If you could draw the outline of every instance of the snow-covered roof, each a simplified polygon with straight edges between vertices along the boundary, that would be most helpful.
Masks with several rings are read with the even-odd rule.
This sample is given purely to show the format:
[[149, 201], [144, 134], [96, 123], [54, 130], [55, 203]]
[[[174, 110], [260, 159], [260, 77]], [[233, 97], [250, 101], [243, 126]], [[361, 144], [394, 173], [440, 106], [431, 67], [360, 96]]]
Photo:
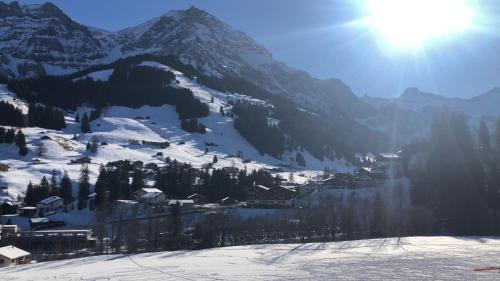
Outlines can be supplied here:
[[60, 200], [64, 200], [63, 199], [57, 196], [53, 196], [49, 197], [45, 199], [40, 201], [39, 204], [47, 205]]
[[162, 193], [162, 191], [156, 188], [142, 188], [141, 190], [146, 193]]
[[153, 198], [162, 194], [164, 193], [160, 190], [156, 188], [142, 188], [141, 191], [142, 193], [141, 198]]
[[0, 248], [0, 256], [3, 256], [9, 259], [15, 259], [27, 256], [31, 255], [30, 254], [30, 253], [16, 247], [12, 246], [8, 246]]
[[261, 189], [267, 190], [271, 189], [262, 185], [257, 185], [255, 186]]
[[142, 196], [142, 198], [153, 198], [158, 196], [164, 193], [162, 192], [158, 192], [156, 193], [147, 193]]
[[32, 218], [30, 219], [30, 223], [43, 223], [50, 222], [50, 220], [48, 218], [44, 217], [40, 218]]
[[379, 153], [380, 156], [384, 158], [391, 159], [397, 159], [400, 157], [397, 154], [393, 153]]

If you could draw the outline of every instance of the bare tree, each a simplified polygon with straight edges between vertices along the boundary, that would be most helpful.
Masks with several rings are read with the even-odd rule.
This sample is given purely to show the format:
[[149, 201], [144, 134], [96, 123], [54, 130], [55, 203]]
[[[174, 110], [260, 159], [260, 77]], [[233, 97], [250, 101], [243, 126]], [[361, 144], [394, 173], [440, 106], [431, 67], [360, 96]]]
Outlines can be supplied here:
[[44, 156], [47, 151], [47, 149], [44, 144], [45, 143], [41, 142], [40, 143], [36, 145], [36, 150], [35, 150], [37, 155], [40, 156]]

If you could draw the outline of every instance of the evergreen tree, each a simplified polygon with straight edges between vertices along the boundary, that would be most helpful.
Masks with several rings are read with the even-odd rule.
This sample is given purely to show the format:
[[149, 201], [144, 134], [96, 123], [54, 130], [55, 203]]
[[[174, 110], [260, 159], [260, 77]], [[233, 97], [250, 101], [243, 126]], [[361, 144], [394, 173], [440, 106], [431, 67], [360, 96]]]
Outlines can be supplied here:
[[24, 199], [24, 203], [29, 206], [36, 206], [37, 203], [36, 198], [34, 187], [31, 181], [30, 181], [27, 187], [27, 189], [26, 194]]
[[57, 173], [55, 169], [53, 171], [52, 169], [51, 177], [49, 185], [50, 193], [51, 196], [58, 196], [60, 195], [60, 191], [58, 186], [57, 177]]
[[88, 113], [84, 113], [84, 114], [81, 121], [81, 131], [84, 133], [89, 133], [91, 131], [89, 118], [87, 114]]
[[0, 144], [5, 142], [5, 138], [6, 132], [5, 128], [1, 127], [0, 128]]
[[82, 209], [86, 207], [87, 206], [88, 196], [90, 195], [90, 191], [89, 174], [88, 166], [84, 165], [82, 165], [80, 173], [79, 183], [78, 202], [78, 209]]
[[488, 162], [488, 160], [491, 156], [492, 149], [491, 148], [490, 135], [485, 123], [484, 118], [482, 118], [480, 122], [479, 133], [478, 132], [479, 136], [478, 138], [479, 142], [479, 149], [480, 155], [483, 160], [483, 161]]
[[217, 155], [214, 155], [213, 160], [214, 165], [216, 163], [218, 163], [218, 159]]
[[498, 118], [495, 124], [495, 140], [496, 158], [500, 160], [500, 118]]
[[63, 200], [65, 205], [71, 204], [74, 200], [72, 190], [72, 183], [69, 177], [67, 172], [65, 171], [60, 181], [60, 196]]
[[183, 226], [181, 216], [181, 206], [179, 202], [176, 202], [170, 209], [172, 219], [170, 228], [171, 230], [168, 236], [168, 243], [167, 248], [170, 250], [177, 250], [181, 249], [183, 242]]
[[132, 180], [131, 187], [130, 187], [132, 192], [135, 192], [140, 189], [145, 187], [145, 176], [143, 171], [141, 170], [143, 169], [134, 169], [133, 177]]
[[16, 136], [14, 129], [12, 128], [8, 130], [7, 131], [5, 135], [5, 143], [9, 143], [10, 144], [14, 143], [15, 139], [15, 134]]
[[221, 104], [220, 109], [220, 113], [224, 118], [226, 115], [223, 107]]
[[16, 135], [15, 141], [16, 145], [19, 147], [19, 153], [22, 157], [23, 156], [27, 155], [28, 151], [25, 137], [22, 131], [20, 129]]
[[120, 199], [120, 178], [118, 169], [117, 169], [113, 171], [108, 171], [107, 176], [107, 181], [109, 192], [109, 198], [108, 198], [110, 202], [113, 202], [119, 199]]
[[103, 206], [106, 200], [107, 182], [107, 177], [108, 177], [106, 168], [105, 167], [101, 165], [99, 174], [95, 184], [96, 201], [96, 205], [99, 207]]
[[44, 176], [41, 181], [39, 186], [38, 187], [38, 201], [45, 199], [49, 197], [50, 197], [50, 186], [48, 181], [46, 177]]

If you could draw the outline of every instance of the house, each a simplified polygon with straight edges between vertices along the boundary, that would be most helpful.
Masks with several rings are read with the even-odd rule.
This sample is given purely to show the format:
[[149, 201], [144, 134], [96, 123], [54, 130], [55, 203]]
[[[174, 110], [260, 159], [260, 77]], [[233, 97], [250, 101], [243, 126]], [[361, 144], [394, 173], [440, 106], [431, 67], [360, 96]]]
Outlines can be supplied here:
[[254, 207], [271, 207], [275, 208], [286, 207], [291, 207], [293, 204], [293, 200], [295, 196], [295, 191], [291, 189], [286, 187], [280, 186], [274, 188], [270, 188], [260, 185], [255, 185], [247, 191], [247, 206]]
[[90, 164], [92, 159], [89, 157], [82, 157], [77, 159], [71, 160], [72, 165], [73, 164]]
[[147, 204], [154, 204], [152, 205], [162, 204], [166, 202], [166, 195], [160, 190], [156, 188], [142, 188], [136, 192], [136, 199], [141, 202]]
[[45, 214], [57, 212], [63, 209], [64, 207], [63, 199], [57, 196], [52, 196], [40, 201], [37, 205], [37, 209], [39, 214]]
[[37, 210], [37, 208], [36, 207], [26, 206], [18, 209], [18, 213], [20, 216], [27, 217], [31, 218], [32, 217], [36, 214]]
[[207, 201], [206, 195], [205, 197], [204, 195], [197, 193], [196, 193], [187, 197], [187, 199], [193, 200], [196, 204], [205, 204]]
[[15, 247], [13, 246], [8, 246], [0, 248], [0, 267], [4, 267], [21, 264], [26, 264], [30, 262], [30, 253], [23, 250]]
[[226, 197], [221, 200], [221, 205], [225, 206], [229, 206], [234, 205], [238, 203], [239, 203], [239, 201], [233, 198], [229, 197]]
[[47, 229], [66, 226], [64, 225], [66, 224], [62, 221], [52, 221], [45, 217], [41, 217], [43, 218], [33, 218], [29, 219], [30, 229], [35, 230]]
[[0, 239], [4, 240], [5, 239], [11, 237], [17, 237], [17, 236], [20, 231], [19, 227], [16, 225], [0, 225]]

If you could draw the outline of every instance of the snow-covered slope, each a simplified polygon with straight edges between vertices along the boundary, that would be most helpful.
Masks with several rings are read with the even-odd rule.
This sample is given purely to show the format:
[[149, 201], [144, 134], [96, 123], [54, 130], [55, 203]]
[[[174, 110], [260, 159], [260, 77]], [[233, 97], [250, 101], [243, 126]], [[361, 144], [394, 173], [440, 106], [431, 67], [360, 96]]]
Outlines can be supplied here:
[[[78, 178], [80, 166], [69, 162], [84, 156], [92, 157], [92, 164], [90, 165], [91, 181], [95, 181], [100, 164], [126, 159], [148, 163], [164, 164], [163, 158], [169, 157], [182, 162], [190, 163], [195, 167], [201, 168], [204, 164], [211, 163], [215, 154], [219, 160], [215, 167], [235, 166], [249, 170], [261, 168], [281, 168], [287, 171], [299, 171], [307, 176], [320, 173], [326, 167], [339, 171], [352, 172], [354, 168], [344, 160], [320, 161], [305, 151], [306, 167], [297, 167], [287, 154], [280, 161], [268, 155], [262, 155], [234, 129], [232, 118], [222, 116], [219, 111], [221, 106], [230, 110], [229, 102], [242, 99], [265, 103], [250, 97], [236, 94], [222, 93], [200, 85], [176, 70], [156, 62], [143, 62], [141, 66], [158, 67], [172, 71], [179, 83], [174, 86], [190, 89], [201, 101], [209, 105], [210, 114], [199, 121], [207, 127], [207, 134], [189, 133], [181, 129], [175, 107], [167, 105], [157, 107], [145, 106], [136, 109], [114, 106], [107, 109], [100, 118], [91, 122], [92, 134], [80, 134], [80, 124], [75, 122], [74, 115], [66, 116], [66, 122], [68, 127], [61, 132], [38, 128], [22, 128], [26, 136], [30, 153], [23, 157], [19, 156], [17, 148], [13, 145], [0, 144], [0, 163], [8, 164], [11, 168], [6, 172], [0, 172], [0, 181], [9, 186], [9, 196], [15, 198], [24, 192], [29, 181], [38, 182], [44, 175], [48, 177], [54, 168], [61, 175], [65, 169], [74, 181]], [[105, 141], [106, 145], [100, 145], [97, 153], [93, 154], [85, 150], [85, 144], [95, 138], [100, 144]], [[170, 142], [170, 147], [162, 148], [149, 145], [134, 144], [141, 141]], [[34, 153], [36, 145], [42, 141], [47, 149], [46, 155], [39, 156]], [[12, 93], [0, 86], [0, 99], [13, 100]], [[82, 114], [91, 110], [90, 108], [80, 107], [76, 113]], [[305, 181], [305, 177], [296, 176], [297, 181]], [[27, 106], [18, 99], [15, 101], [22, 106]], [[41, 140], [46, 135], [51, 139]], [[39, 159], [42, 164], [36, 163], [35, 159]], [[210, 102], [212, 95], [215, 102]], [[163, 157], [156, 156], [161, 152]], [[76, 193], [77, 185], [73, 185]], [[235, 157], [240, 154], [242, 158]], [[204, 152], [208, 147], [208, 153]]]
[[0, 279], [5, 280], [156, 280], [385, 280], [498, 280], [499, 276], [498, 270], [477, 270], [494, 267], [499, 267], [500, 241], [496, 238], [464, 237], [412, 237], [403, 238], [364, 240], [329, 243], [241, 246], [195, 251], [164, 252], [133, 255], [122, 255], [100, 256], [27, 265], [0, 269]]

